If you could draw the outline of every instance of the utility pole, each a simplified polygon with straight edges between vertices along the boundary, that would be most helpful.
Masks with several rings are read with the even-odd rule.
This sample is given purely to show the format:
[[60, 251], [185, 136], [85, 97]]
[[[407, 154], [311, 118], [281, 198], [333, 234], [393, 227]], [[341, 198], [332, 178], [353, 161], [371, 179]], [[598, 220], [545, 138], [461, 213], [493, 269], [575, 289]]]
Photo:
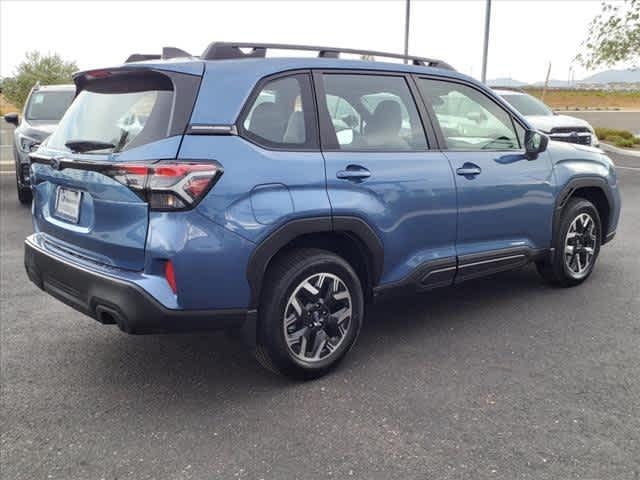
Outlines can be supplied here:
[[483, 54], [482, 73], [481, 82], [486, 83], [487, 62], [488, 52], [489, 35], [490, 29], [491, 5], [491, 0], [486, 0], [485, 21], [484, 43]]
[[551, 68], [551, 62], [549, 62], [549, 63], [546, 76], [542, 94], [541, 97], [541, 101], [544, 101], [548, 87], [549, 80]]
[[[405, 26], [404, 49], [404, 54], [406, 58], [408, 55], [409, 37], [410, 15], [410, 0], [406, 0], [405, 19]], [[405, 64], [409, 62], [407, 60], [405, 57], [404, 62]]]

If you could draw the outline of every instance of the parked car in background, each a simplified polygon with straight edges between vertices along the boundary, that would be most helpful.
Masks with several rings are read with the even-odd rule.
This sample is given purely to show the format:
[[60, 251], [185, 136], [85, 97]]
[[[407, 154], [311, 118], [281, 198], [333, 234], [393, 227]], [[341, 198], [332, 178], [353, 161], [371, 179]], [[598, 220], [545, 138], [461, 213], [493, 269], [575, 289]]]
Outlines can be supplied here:
[[599, 142], [594, 129], [588, 122], [582, 119], [566, 115], [556, 113], [541, 101], [528, 93], [521, 91], [498, 87], [492, 89], [521, 114], [537, 129], [547, 134], [553, 140], [592, 146], [598, 146]]
[[[345, 50], [307, 46], [212, 43], [200, 57], [152, 56], [114, 68], [85, 71], [74, 76], [79, 93], [52, 136], [32, 155], [34, 233], [25, 240], [25, 267], [32, 282], [51, 295], [105, 324], [114, 324], [132, 334], [219, 329], [240, 330], [263, 366], [300, 379], [320, 376], [335, 366], [351, 350], [363, 324], [365, 304], [390, 295], [422, 292], [534, 263], [543, 278], [565, 288], [583, 283], [592, 273], [602, 246], [614, 237], [621, 207], [614, 163], [600, 150], [553, 142], [487, 87], [438, 60], [350, 50], [346, 52], [411, 60], [411, 64], [338, 59]], [[316, 51], [319, 58], [262, 58], [272, 49]]]
[[4, 115], [4, 120], [16, 126], [14, 133], [14, 154], [17, 192], [19, 201], [24, 204], [30, 203], [32, 198], [30, 182], [30, 173], [29, 153], [35, 150], [54, 130], [75, 96], [75, 85], [35, 85], [31, 91], [25, 103], [22, 119], [17, 112]]

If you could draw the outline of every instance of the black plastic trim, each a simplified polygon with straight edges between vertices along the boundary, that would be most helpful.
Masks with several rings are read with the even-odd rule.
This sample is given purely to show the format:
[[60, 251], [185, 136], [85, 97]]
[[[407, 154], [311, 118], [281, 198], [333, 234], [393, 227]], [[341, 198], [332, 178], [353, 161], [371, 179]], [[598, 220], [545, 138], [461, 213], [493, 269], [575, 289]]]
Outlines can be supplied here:
[[[387, 52], [333, 47], [290, 44], [256, 43], [246, 42], [211, 42], [200, 57], [204, 60], [213, 60], [247, 58], [265, 58], [267, 49], [310, 51], [317, 51], [319, 57], [330, 58], [339, 58], [340, 53], [355, 54], [409, 60], [415, 65], [452, 70], [455, 70], [450, 65], [442, 60]], [[253, 49], [250, 53], [245, 53], [240, 49], [247, 48]]]
[[[563, 208], [576, 190], [581, 188], [594, 187], [600, 189], [604, 194], [607, 200], [611, 212], [613, 205], [612, 195], [608, 183], [604, 178], [596, 176], [582, 176], [571, 180], [564, 186], [556, 197], [556, 202], [554, 210], [553, 225], [553, 237], [559, 229]], [[613, 237], [608, 238], [609, 234], [610, 224], [602, 227], [605, 231], [603, 244], [608, 242]], [[608, 222], [611, 223], [611, 218]]]
[[337, 217], [325, 216], [299, 219], [287, 222], [272, 233], [256, 247], [249, 260], [247, 270], [247, 277], [251, 291], [250, 308], [257, 308], [259, 302], [263, 279], [269, 262], [282, 248], [299, 236], [315, 233], [338, 232], [348, 233], [354, 236], [364, 244], [367, 248], [372, 269], [371, 276], [372, 285], [375, 286], [379, 281], [382, 272], [384, 256], [384, 249], [382, 243], [376, 234], [364, 220], [356, 217], [336, 216]]
[[617, 231], [614, 231], [607, 233], [602, 242], [603, 245], [613, 240], [616, 235]]
[[374, 295], [375, 301], [393, 296], [411, 294], [451, 285], [500, 272], [519, 268], [533, 261], [544, 259], [549, 255], [549, 249], [532, 249], [526, 246], [522, 246], [472, 254], [457, 257], [449, 257], [425, 262], [418, 266], [415, 270], [399, 281], [388, 283], [374, 287]]
[[456, 257], [447, 257], [440, 259], [425, 262], [420, 265], [412, 272], [401, 280], [374, 287], [374, 298], [377, 300], [394, 296], [410, 294], [429, 290], [440, 287], [448, 286], [452, 284], [456, 273], [457, 265]]
[[464, 281], [518, 268], [527, 264], [535, 258], [542, 254], [541, 253], [526, 246], [502, 249], [460, 256], [458, 258], [458, 270], [455, 279], [455, 283], [459, 283]]
[[24, 262], [29, 279], [40, 288], [71, 307], [103, 323], [116, 323], [126, 333], [137, 334], [205, 331], [235, 328], [242, 328], [246, 320], [252, 315], [251, 311], [244, 309], [206, 310], [174, 310], [166, 308], [138, 285], [98, 272], [70, 262], [43, 249], [27, 238], [25, 242]]

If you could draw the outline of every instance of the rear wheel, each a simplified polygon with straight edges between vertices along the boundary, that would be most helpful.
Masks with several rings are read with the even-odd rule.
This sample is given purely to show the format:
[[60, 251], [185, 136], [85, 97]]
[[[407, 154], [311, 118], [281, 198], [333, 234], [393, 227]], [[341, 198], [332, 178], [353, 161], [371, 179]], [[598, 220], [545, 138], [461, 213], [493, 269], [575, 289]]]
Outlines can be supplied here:
[[363, 296], [361, 283], [353, 268], [342, 258], [332, 253], [315, 249], [299, 249], [291, 252], [276, 261], [267, 274], [265, 290], [260, 307], [260, 324], [256, 357], [268, 369], [295, 378], [316, 378], [326, 373], [340, 361], [354, 344], [361, 326], [363, 313]]
[[598, 212], [594, 205], [586, 199], [578, 198], [571, 198], [567, 204], [562, 214], [560, 225], [553, 241], [555, 251], [553, 258], [537, 263], [538, 272], [546, 280], [552, 283], [563, 286], [574, 286], [580, 284], [589, 277], [593, 270], [600, 248], [602, 236], [602, 227]]

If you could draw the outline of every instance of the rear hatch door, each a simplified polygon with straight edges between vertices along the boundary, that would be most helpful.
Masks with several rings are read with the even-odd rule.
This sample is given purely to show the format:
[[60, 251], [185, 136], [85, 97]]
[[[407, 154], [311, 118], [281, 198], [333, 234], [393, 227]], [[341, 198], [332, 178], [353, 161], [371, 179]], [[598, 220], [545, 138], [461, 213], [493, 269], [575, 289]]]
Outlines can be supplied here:
[[128, 183], [137, 181], [131, 174], [124, 183], [116, 174], [118, 165], [146, 164], [176, 158], [193, 107], [201, 76], [136, 66], [80, 73], [75, 78], [78, 94], [56, 130], [31, 157], [34, 194], [33, 214], [35, 227], [50, 247], [89, 261], [129, 270], [142, 270], [144, 266], [149, 206], [143, 195]]

